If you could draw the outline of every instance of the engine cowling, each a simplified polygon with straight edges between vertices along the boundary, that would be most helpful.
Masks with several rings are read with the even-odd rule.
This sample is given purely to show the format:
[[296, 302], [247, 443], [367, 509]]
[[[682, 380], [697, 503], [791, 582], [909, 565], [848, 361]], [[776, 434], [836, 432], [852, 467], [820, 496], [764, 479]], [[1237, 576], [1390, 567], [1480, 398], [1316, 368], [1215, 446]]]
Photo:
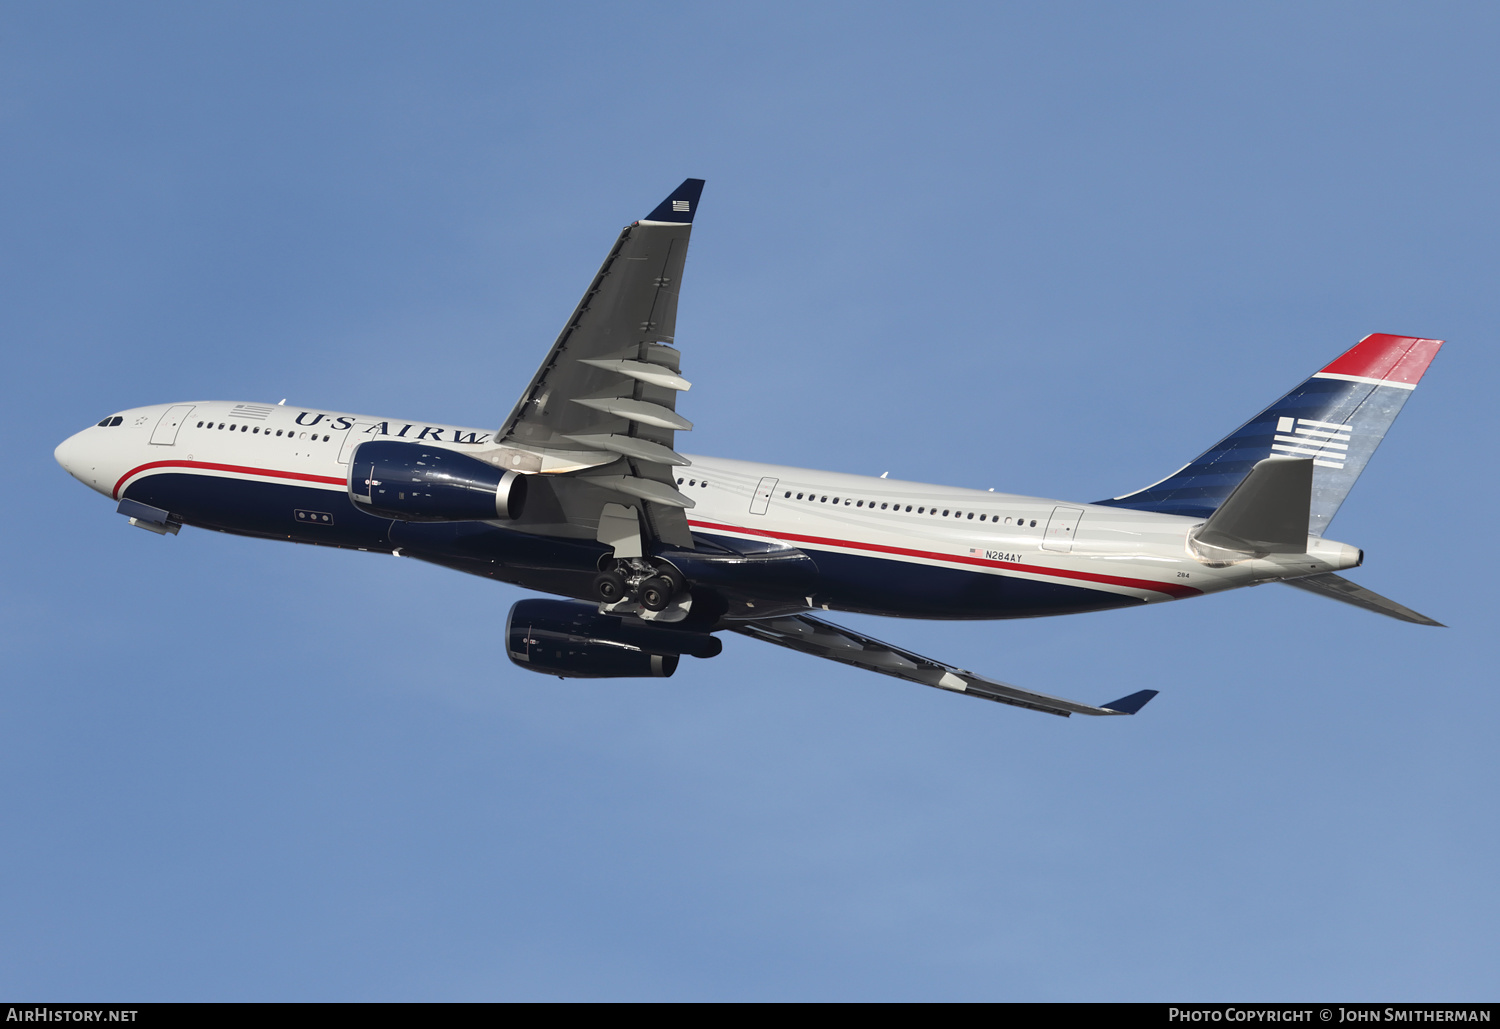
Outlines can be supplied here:
[[708, 634], [626, 623], [621, 617], [600, 614], [595, 605], [575, 601], [534, 599], [521, 601], [512, 607], [506, 626], [507, 653], [514, 664], [531, 671], [568, 678], [669, 677], [675, 672], [681, 654], [712, 658], [723, 650], [721, 641]]
[[356, 446], [349, 463], [348, 493], [355, 506], [368, 513], [404, 521], [486, 521], [515, 519], [523, 512], [527, 491], [526, 475], [498, 468], [472, 457], [421, 443], [376, 439]]

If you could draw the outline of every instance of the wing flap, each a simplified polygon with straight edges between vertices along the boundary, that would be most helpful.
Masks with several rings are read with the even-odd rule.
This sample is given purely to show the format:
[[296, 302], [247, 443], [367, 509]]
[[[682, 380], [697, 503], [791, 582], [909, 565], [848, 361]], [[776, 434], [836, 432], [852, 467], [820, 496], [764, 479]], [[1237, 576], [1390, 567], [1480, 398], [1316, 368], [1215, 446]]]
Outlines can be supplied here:
[[609, 476], [584, 475], [579, 477], [584, 481], [589, 482], [602, 488], [612, 490], [655, 503], [683, 509], [689, 509], [696, 506], [696, 502], [685, 496], [669, 485], [646, 478], [625, 475]]
[[687, 466], [690, 461], [669, 448], [637, 437], [617, 434], [601, 434], [597, 435], [572, 435], [569, 439], [591, 449], [600, 449], [649, 462], [673, 466]]

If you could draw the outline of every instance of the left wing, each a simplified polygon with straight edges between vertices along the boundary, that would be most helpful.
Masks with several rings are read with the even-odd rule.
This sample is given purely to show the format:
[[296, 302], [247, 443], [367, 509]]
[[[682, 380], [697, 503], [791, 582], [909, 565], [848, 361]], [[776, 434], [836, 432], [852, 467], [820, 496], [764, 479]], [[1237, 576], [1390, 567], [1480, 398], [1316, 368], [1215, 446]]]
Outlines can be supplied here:
[[674, 434], [693, 427], [675, 411], [676, 394], [691, 385], [679, 373], [679, 354], [673, 347], [678, 296], [693, 220], [704, 183], [702, 179], [687, 179], [645, 218], [624, 228], [538, 371], [496, 436], [496, 448], [484, 457], [502, 468], [543, 474], [555, 503], [539, 504], [530, 529], [547, 534], [594, 536], [607, 505], [643, 515], [644, 535], [682, 546], [694, 546], [684, 513], [694, 502], [675, 489], [674, 467], [689, 463], [674, 451]]
[[987, 678], [879, 641], [809, 615], [788, 615], [732, 624], [730, 628], [741, 634], [806, 653], [933, 687], [946, 689], [989, 700], [1067, 717], [1072, 714], [1103, 715], [1134, 715], [1159, 692], [1146, 689], [1097, 707], [1028, 690]]

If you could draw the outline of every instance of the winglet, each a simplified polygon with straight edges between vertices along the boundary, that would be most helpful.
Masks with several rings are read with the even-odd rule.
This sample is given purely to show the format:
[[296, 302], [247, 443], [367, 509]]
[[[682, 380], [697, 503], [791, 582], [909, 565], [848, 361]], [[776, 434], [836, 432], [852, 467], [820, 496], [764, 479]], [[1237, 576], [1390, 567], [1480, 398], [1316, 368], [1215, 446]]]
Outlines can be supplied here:
[[705, 183], [703, 179], [690, 178], [685, 180], [643, 220], [647, 221], [681, 223], [691, 223], [696, 212], [701, 194]]
[[1159, 691], [1146, 689], [1100, 706], [1106, 710], [1122, 714], [1132, 715], [1136, 713], [1157, 695]]

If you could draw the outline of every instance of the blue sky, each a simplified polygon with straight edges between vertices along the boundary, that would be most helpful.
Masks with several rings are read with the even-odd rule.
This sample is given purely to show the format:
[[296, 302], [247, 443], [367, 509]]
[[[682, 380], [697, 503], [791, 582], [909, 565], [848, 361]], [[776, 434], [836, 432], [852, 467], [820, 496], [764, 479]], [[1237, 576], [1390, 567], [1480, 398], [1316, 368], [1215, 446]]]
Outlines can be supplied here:
[[[1495, 622], [1484, 519], [1494, 507], [1500, 13], [1482, 4], [500, 5], [53, 4], [0, 9], [0, 386], [15, 457], [1, 562], [0, 995], [41, 999], [1493, 999], [1498, 969]], [[1087, 501], [1157, 480], [1370, 331], [1450, 340], [1329, 532], [1367, 551], [1355, 580], [1452, 625], [1426, 631], [1276, 585], [1143, 610], [1004, 624], [843, 620], [894, 642], [1036, 689], [1100, 702], [1148, 686], [1163, 694], [1135, 720], [1065, 720], [985, 705], [739, 639], [666, 681], [558, 682], [510, 666], [499, 633], [518, 591], [408, 561], [229, 538], [189, 529], [170, 539], [136, 531], [52, 462], [56, 442], [118, 408], [191, 399], [258, 399], [493, 427], [510, 408], [617, 232], [690, 174], [708, 179], [679, 311], [691, 451]]]

